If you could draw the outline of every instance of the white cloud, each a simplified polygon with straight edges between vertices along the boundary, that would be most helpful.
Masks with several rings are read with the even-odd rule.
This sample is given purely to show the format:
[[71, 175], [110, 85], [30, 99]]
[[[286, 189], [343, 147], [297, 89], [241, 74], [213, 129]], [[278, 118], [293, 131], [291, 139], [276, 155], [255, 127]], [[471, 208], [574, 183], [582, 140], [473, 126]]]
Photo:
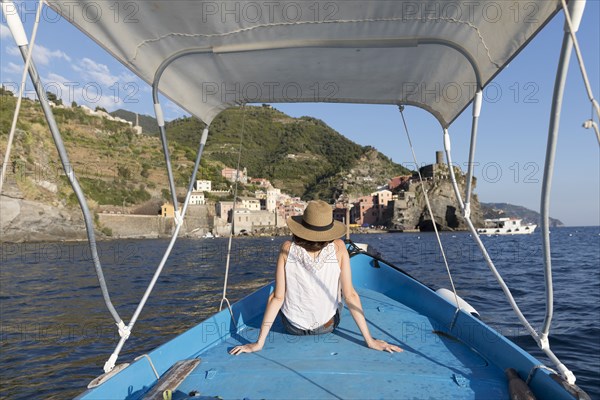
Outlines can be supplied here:
[[21, 54], [18, 48], [19, 47], [13, 46], [8, 46], [6, 50], [7, 54], [14, 56], [21, 56]]
[[86, 105], [93, 109], [98, 106], [102, 107], [110, 111], [122, 107], [124, 103], [123, 99], [117, 96], [114, 91], [107, 85], [102, 85], [97, 82], [87, 82], [81, 79], [75, 80], [53, 73], [49, 73], [43, 80], [46, 89], [54, 93], [63, 100], [63, 104], [70, 104], [74, 101], [80, 104]]
[[119, 82], [121, 78], [111, 73], [107, 65], [96, 62], [88, 58], [83, 58], [78, 64], [73, 66], [73, 69], [81, 74], [85, 78], [89, 80], [103, 85], [110, 86], [117, 82]]
[[94, 103], [94, 106], [99, 106], [109, 111], [114, 110], [115, 110], [122, 107], [124, 103], [123, 103], [122, 99], [114, 97], [115, 96], [102, 96], [99, 100]]
[[18, 74], [23, 72], [23, 67], [11, 62], [9, 62], [8, 65], [3, 68], [2, 69], [3, 72], [10, 74]]
[[3, 39], [8, 39], [12, 37], [12, 36], [9, 29], [6, 25], [2, 24], [0, 24], [0, 38]]
[[[33, 51], [33, 57], [37, 65], [49, 65], [52, 59], [63, 59], [69, 62], [72, 60], [67, 54], [60, 50], [51, 50], [39, 44], [35, 44]], [[6, 51], [10, 55], [17, 56], [21, 56], [20, 50], [15, 46], [9, 46]]]
[[44, 46], [38, 45], [34, 45], [34, 51], [33, 55], [37, 63], [43, 65], [48, 65], [52, 59], [56, 58], [57, 59], [63, 59], [70, 63], [71, 59], [67, 54], [60, 50], [50, 50]]
[[110, 109], [126, 105], [130, 103], [138, 103], [139, 97], [140, 86], [147, 86], [134, 75], [128, 71], [122, 68], [117, 68], [117, 73], [112, 72], [110, 68], [105, 64], [100, 63], [86, 57], [72, 65], [73, 70], [79, 74], [80, 80], [90, 94], [101, 91], [101, 95], [98, 99], [94, 100], [94, 104]]
[[167, 99], [165, 99], [163, 106], [164, 108], [165, 116], [168, 120], [172, 120], [186, 116], [186, 111], [184, 110], [176, 104], [171, 101]]

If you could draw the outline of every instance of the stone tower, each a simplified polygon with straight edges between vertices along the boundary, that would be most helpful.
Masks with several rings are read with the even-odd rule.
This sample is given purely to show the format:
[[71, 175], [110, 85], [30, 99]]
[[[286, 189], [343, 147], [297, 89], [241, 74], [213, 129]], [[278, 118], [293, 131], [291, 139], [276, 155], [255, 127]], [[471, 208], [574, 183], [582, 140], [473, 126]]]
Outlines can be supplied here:
[[444, 155], [443, 151], [436, 151], [436, 164], [444, 164]]

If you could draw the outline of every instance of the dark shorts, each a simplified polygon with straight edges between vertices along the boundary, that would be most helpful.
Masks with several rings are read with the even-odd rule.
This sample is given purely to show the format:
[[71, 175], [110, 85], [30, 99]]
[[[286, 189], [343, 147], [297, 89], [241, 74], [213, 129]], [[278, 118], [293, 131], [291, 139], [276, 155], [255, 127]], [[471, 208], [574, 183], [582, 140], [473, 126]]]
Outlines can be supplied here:
[[279, 313], [284, 327], [287, 333], [294, 335], [318, 335], [330, 333], [336, 329], [340, 322], [340, 313], [338, 309], [334, 316], [330, 320], [320, 327], [312, 330], [306, 330], [295, 327], [285, 316], [281, 310]]

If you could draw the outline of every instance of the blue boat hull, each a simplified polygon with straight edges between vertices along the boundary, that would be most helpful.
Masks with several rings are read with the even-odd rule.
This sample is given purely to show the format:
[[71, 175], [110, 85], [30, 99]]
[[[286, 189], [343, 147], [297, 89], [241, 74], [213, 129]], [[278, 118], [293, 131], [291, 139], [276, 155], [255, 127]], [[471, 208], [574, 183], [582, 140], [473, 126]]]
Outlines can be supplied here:
[[[301, 398], [336, 399], [404, 398], [467, 399], [509, 399], [508, 384], [504, 372], [508, 368], [514, 368], [524, 380], [539, 361], [471, 315], [460, 312], [451, 330], [456, 308], [427, 287], [390, 265], [363, 253], [351, 257], [354, 284], [361, 297], [365, 314], [373, 336], [400, 345], [405, 352], [392, 354], [374, 351], [365, 347], [362, 338], [347, 309], [343, 310], [341, 324], [334, 333], [322, 336], [293, 336], [286, 334], [277, 320], [263, 350], [257, 353], [232, 356], [227, 353], [235, 345], [254, 341], [257, 336], [267, 298], [274, 286], [268, 285], [232, 305], [237, 329], [227, 309], [215, 315], [148, 354], [159, 375], [163, 375], [176, 361], [200, 357], [201, 362], [173, 393], [173, 399], [200, 398], [297, 399]], [[141, 399], [158, 381], [148, 358], [141, 358], [103, 384], [80, 395], [79, 399]], [[546, 370], [538, 369], [529, 385], [538, 399], [574, 399]]]

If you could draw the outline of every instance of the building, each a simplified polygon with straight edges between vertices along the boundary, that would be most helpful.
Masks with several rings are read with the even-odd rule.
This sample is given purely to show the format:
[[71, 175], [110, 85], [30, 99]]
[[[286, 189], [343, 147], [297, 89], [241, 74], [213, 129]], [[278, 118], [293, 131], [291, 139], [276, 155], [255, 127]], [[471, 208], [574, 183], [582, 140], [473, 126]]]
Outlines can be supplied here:
[[358, 198], [356, 202], [353, 203], [354, 206], [351, 210], [351, 218], [350, 218], [352, 222], [361, 226], [365, 225], [368, 226], [374, 225], [377, 223], [378, 213], [374, 205], [373, 196], [363, 196]]
[[388, 202], [392, 200], [392, 192], [389, 190], [385, 189], [383, 190], [379, 190], [375, 192], [371, 193], [371, 195], [373, 198], [373, 202], [375, 206], [380, 207], [386, 207], [388, 203]]
[[234, 234], [239, 234], [244, 232], [254, 233], [263, 229], [270, 229], [276, 227], [276, 217], [274, 213], [266, 211], [243, 209], [235, 209], [232, 216], [234, 224]]
[[281, 195], [281, 190], [273, 187], [272, 187], [267, 190], [266, 197], [266, 210], [269, 211], [274, 212], [277, 208], [277, 204]]
[[239, 182], [244, 183], [242, 184], [247, 184], [248, 180], [247, 174], [247, 170], [245, 167], [242, 171], [236, 170], [238, 169], [231, 168], [225, 167], [227, 168], [222, 169], [221, 173], [224, 178], [231, 182], [235, 182], [237, 177]]
[[302, 215], [305, 209], [307, 204], [304, 202], [298, 201], [300, 202], [284, 202], [278, 203], [276, 211], [277, 215], [277, 226], [285, 226], [287, 218], [291, 216], [295, 216]]
[[[235, 211], [241, 210], [256, 211], [261, 211], [260, 200], [256, 198], [246, 197], [238, 197], [235, 206]], [[231, 222], [231, 214], [234, 207], [234, 201], [221, 201], [216, 204], [216, 216], [221, 219]]]
[[79, 106], [79, 107], [85, 114], [95, 116], [106, 119], [112, 121], [114, 121], [126, 124], [132, 127], [133, 127], [133, 123], [122, 118], [118, 117], [114, 117], [108, 113], [104, 111], [100, 110], [93, 110], [88, 107], [84, 105]]
[[260, 187], [264, 188], [268, 188], [272, 186], [269, 180], [268, 180], [264, 178], [253, 178], [249, 180], [250, 184], [253, 184]]
[[411, 191], [405, 191], [398, 193], [397, 198], [391, 201], [388, 205], [391, 212], [387, 214], [393, 216], [393, 223], [391, 227], [400, 230], [413, 229], [415, 225], [414, 214], [411, 210], [413, 206], [415, 198], [415, 193]]
[[[436, 163], [434, 164], [427, 165], [419, 169], [422, 178], [431, 180], [432, 179], [449, 179], [449, 171], [447, 165], [443, 162], [444, 157], [442, 151], [436, 151]], [[459, 169], [456, 173], [460, 173]], [[455, 170], [458, 168], [454, 166]]]
[[253, 211], [259, 211], [261, 210], [260, 201], [259, 199], [250, 197], [238, 197], [236, 210], [237, 208], [241, 208], [246, 209]]
[[230, 212], [233, 208], [233, 201], [219, 201], [216, 205], [216, 216], [221, 219], [229, 221], [229, 216]]
[[195, 185], [194, 188], [196, 191], [203, 192], [211, 192], [212, 188], [212, 181], [208, 180], [197, 180]]
[[373, 198], [373, 207], [377, 214], [377, 224], [380, 224], [383, 220], [384, 214], [389, 202], [391, 201], [393, 196], [391, 191], [387, 190], [379, 190], [371, 194]]
[[174, 216], [174, 206], [170, 203], [164, 203], [161, 207], [161, 216], [166, 217], [173, 218]]
[[138, 135], [140, 135], [143, 133], [143, 129], [139, 124], [139, 114], [136, 113], [136, 121], [134, 126], [133, 127], [134, 132]]
[[385, 209], [387, 206], [389, 201], [391, 201], [393, 196], [392, 192], [389, 190], [385, 189], [383, 190], [379, 190], [375, 192], [371, 193], [371, 195], [373, 198], [373, 203], [375, 208], [379, 210]]
[[336, 204], [332, 211], [333, 213], [333, 219], [340, 222], [347, 224], [346, 217], [349, 213], [347, 210], [346, 206], [342, 203], [336, 203]]
[[204, 205], [206, 204], [206, 200], [204, 196], [204, 192], [198, 191], [193, 191], [191, 194], [190, 198], [189, 205]]
[[411, 175], [400, 175], [402, 176], [397, 176], [390, 179], [388, 183], [388, 189], [392, 191], [397, 188], [401, 188], [401, 189], [411, 181], [412, 177]]

